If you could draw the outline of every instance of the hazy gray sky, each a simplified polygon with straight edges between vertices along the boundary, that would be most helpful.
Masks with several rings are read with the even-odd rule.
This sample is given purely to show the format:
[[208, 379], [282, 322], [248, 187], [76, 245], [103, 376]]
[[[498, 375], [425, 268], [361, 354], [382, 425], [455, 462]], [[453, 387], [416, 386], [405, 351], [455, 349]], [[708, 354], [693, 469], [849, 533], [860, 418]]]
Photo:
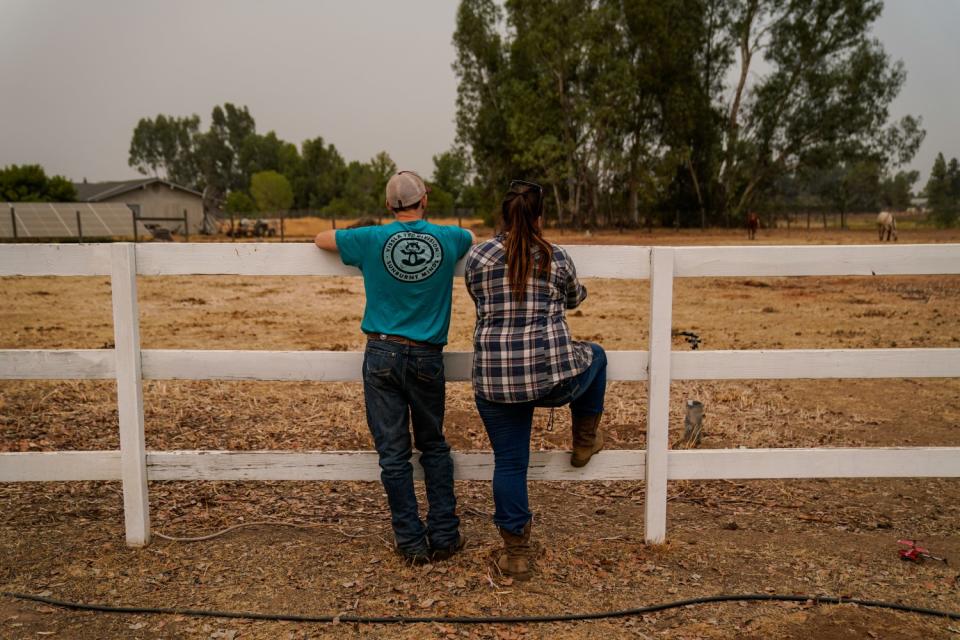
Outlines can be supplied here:
[[[432, 156], [448, 148], [454, 139], [456, 79], [451, 68], [455, 53], [451, 44], [457, 3], [453, 0], [314, 0], [310, 1], [194, 0], [131, 1], [127, 0], [0, 0], [0, 165], [41, 163], [49, 172], [75, 179], [106, 180], [138, 176], [126, 163], [131, 132], [141, 116], [199, 114], [206, 129], [212, 106], [228, 102], [249, 106], [261, 133], [273, 130], [282, 138], [296, 144], [318, 135], [335, 144], [347, 160], [366, 160], [385, 149], [401, 167], [432, 173]], [[875, 31], [890, 54], [906, 63], [909, 78], [891, 113], [895, 117], [909, 113], [923, 116], [927, 137], [913, 165], [925, 178], [938, 150], [948, 157], [960, 155], [960, 0], [889, 0]]]

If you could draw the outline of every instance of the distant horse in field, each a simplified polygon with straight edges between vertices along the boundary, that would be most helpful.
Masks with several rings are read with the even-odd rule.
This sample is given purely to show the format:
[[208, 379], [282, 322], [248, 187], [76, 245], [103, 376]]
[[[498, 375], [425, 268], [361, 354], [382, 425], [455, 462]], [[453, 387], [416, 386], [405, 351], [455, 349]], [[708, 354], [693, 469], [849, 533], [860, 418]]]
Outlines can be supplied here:
[[892, 236], [893, 241], [897, 241], [898, 239], [895, 219], [893, 213], [888, 211], [881, 211], [878, 215], [877, 222], [879, 237], [879, 241], [890, 241]]
[[747, 216], [746, 221], [746, 225], [748, 232], [748, 236], [750, 240], [754, 240], [760, 223], [758, 215], [754, 212], [750, 212]]

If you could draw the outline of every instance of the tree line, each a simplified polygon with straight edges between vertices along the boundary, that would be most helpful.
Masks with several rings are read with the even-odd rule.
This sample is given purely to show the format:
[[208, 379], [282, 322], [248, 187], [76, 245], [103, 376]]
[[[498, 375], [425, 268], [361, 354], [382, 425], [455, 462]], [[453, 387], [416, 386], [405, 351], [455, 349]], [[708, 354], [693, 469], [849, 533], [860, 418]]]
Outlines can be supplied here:
[[917, 176], [896, 169], [912, 159], [925, 135], [919, 117], [909, 116], [890, 123], [889, 106], [906, 80], [903, 64], [891, 59], [869, 31], [883, 9], [880, 0], [506, 0], [461, 0], [453, 42], [456, 49], [458, 143], [470, 154], [475, 183], [491, 202], [511, 177], [541, 181], [549, 190], [552, 213], [560, 223], [700, 226], [738, 224], [747, 212], [810, 198], [848, 211], [863, 182], [871, 183], [886, 205], [902, 204]]
[[953, 158], [947, 163], [942, 152], [936, 157], [927, 183], [924, 192], [928, 200], [927, 204], [933, 221], [938, 227], [950, 227], [956, 225], [960, 216], [960, 165], [957, 158]]
[[0, 201], [7, 202], [71, 202], [77, 199], [76, 189], [68, 179], [61, 175], [48, 176], [42, 166], [37, 164], [21, 165], [14, 164], [0, 168]]
[[[246, 107], [226, 103], [212, 108], [209, 129], [202, 131], [198, 114], [184, 117], [160, 114], [152, 118], [142, 118], [134, 129], [130, 145], [128, 163], [142, 174], [157, 176], [202, 192], [206, 208], [234, 213], [272, 212], [289, 209], [307, 209], [340, 216], [376, 213], [382, 211], [385, 184], [397, 168], [387, 152], [382, 151], [366, 162], [346, 162], [335, 146], [319, 136], [302, 142], [300, 147], [281, 139], [273, 132], [257, 133], [255, 119]], [[430, 210], [435, 213], [451, 213], [465, 187], [467, 166], [465, 158], [456, 150], [434, 156], [433, 190]]]

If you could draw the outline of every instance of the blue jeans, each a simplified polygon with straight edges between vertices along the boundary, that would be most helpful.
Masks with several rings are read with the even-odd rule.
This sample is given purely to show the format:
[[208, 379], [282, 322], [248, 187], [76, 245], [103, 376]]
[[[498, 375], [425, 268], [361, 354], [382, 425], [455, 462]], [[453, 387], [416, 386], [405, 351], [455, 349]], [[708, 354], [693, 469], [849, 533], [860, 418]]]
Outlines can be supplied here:
[[607, 361], [604, 350], [598, 344], [588, 343], [593, 352], [593, 359], [589, 368], [577, 376], [560, 383], [545, 396], [535, 401], [520, 403], [497, 403], [475, 396], [476, 404], [494, 450], [495, 464], [493, 479], [493, 492], [495, 507], [494, 524], [510, 532], [521, 536], [524, 526], [533, 517], [529, 507], [527, 484], [532, 421], [535, 407], [555, 407], [569, 403], [573, 416], [595, 415], [603, 412]]
[[[364, 354], [363, 377], [367, 421], [378, 453], [382, 480], [390, 508], [396, 545], [399, 552], [407, 556], [426, 553], [430, 549], [447, 549], [456, 544], [459, 534], [459, 519], [456, 513], [452, 458], [442, 430], [445, 406], [445, 379], [441, 350], [410, 346], [388, 341], [369, 340]], [[420, 518], [413, 480], [412, 444], [421, 452], [420, 463], [424, 471], [426, 491], [429, 507], [426, 527]], [[410, 423], [414, 434], [411, 442]]]

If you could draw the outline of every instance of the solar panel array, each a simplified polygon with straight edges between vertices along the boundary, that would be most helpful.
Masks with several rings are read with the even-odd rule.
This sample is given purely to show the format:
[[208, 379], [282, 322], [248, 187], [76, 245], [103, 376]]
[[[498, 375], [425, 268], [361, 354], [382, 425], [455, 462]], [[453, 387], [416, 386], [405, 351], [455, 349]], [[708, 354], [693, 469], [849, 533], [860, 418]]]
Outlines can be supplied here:
[[[16, 225], [16, 238], [73, 238], [132, 237], [134, 226], [133, 212], [124, 203], [21, 203], [5, 203], [0, 209], [0, 238], [14, 238], [14, 217]], [[137, 236], [150, 236], [149, 232], [140, 221], [136, 221]]]

